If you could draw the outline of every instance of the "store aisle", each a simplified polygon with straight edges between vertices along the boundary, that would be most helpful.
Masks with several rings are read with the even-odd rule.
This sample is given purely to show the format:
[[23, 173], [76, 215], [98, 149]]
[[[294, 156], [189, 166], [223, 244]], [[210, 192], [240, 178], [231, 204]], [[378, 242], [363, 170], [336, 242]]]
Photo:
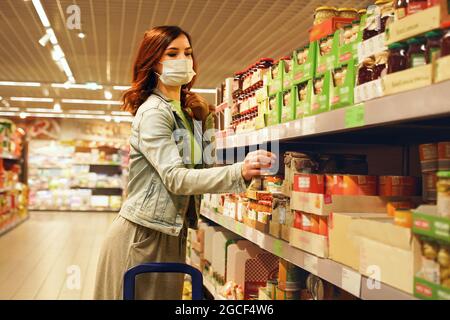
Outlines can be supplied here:
[[102, 240], [108, 227], [116, 215], [112, 213], [81, 213], [59, 212], [40, 212], [31, 214], [30, 219], [17, 228], [6, 234], [0, 238], [0, 299], [91, 299], [92, 295], [98, 254]]

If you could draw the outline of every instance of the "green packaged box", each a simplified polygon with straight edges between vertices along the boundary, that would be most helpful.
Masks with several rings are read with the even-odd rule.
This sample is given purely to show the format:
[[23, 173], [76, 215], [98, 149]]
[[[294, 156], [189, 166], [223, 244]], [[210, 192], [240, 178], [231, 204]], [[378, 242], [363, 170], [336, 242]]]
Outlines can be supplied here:
[[266, 127], [267, 112], [268, 106], [268, 98], [258, 102], [258, 115], [255, 120], [255, 129], [260, 129]]
[[336, 60], [339, 42], [337, 31], [335, 34], [319, 40], [316, 55], [317, 63], [316, 65], [315, 76], [322, 75], [327, 72], [333, 70], [336, 64]]
[[426, 280], [416, 276], [414, 279], [414, 295], [418, 298], [428, 300], [450, 300], [450, 289], [435, 283], [430, 282]]
[[314, 115], [319, 113], [326, 112], [330, 110], [329, 105], [330, 107], [330, 95], [331, 71], [328, 71], [320, 76], [316, 76], [313, 80], [313, 88], [311, 98], [311, 110], [310, 114]]
[[281, 95], [281, 122], [283, 123], [291, 121], [295, 119], [295, 104], [293, 100], [293, 96], [294, 92], [292, 87], [289, 88], [289, 89], [282, 92]]
[[297, 49], [293, 52], [292, 61], [292, 74], [291, 72], [292, 80], [292, 84], [296, 84], [313, 78], [315, 73], [316, 63], [316, 56], [318, 48], [318, 43], [319, 42], [315, 41], [302, 48]]
[[283, 69], [282, 67], [283, 73], [283, 91], [290, 90], [292, 83], [293, 63], [292, 56], [288, 59], [286, 58], [282, 60], [283, 62]]
[[336, 67], [343, 66], [341, 65], [347, 64], [350, 59], [357, 61], [358, 57], [358, 46], [362, 41], [363, 30], [360, 26], [364, 25], [365, 21], [364, 16], [361, 21], [355, 21], [351, 24], [344, 27], [336, 31], [336, 37], [338, 44], [336, 52]]
[[279, 124], [281, 120], [281, 92], [276, 93], [278, 94], [269, 97], [268, 100], [267, 122], [268, 126], [272, 125]]
[[261, 88], [257, 90], [256, 90], [255, 94], [256, 98], [256, 100], [258, 103], [263, 101], [267, 99], [269, 95], [268, 94], [268, 85], [267, 87], [266, 85]]
[[332, 76], [330, 88], [330, 107], [332, 110], [335, 109], [348, 106], [354, 104], [354, 92], [356, 72], [355, 61], [353, 58], [349, 60], [348, 59], [347, 64], [342, 65], [339, 67], [335, 68], [331, 74]]
[[311, 102], [313, 87], [313, 80], [312, 79], [296, 84], [293, 88], [293, 98], [295, 109], [295, 119], [299, 119], [303, 117], [311, 114]]
[[282, 60], [277, 61], [279, 62], [274, 63], [274, 64], [270, 69], [268, 75], [267, 81], [269, 93], [270, 97], [282, 91], [283, 89], [283, 77], [284, 61]]
[[[450, 243], [450, 219], [430, 214], [429, 213], [433, 208], [430, 206], [421, 206], [415, 211], [413, 211], [413, 225], [412, 229], [414, 233], [432, 238], [437, 240], [441, 240], [445, 242]], [[429, 212], [425, 211], [429, 209]]]

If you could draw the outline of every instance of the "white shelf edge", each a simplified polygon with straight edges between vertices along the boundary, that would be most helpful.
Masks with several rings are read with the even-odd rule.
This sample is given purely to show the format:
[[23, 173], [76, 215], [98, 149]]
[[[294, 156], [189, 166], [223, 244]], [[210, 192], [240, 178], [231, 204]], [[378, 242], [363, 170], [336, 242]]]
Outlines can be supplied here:
[[[397, 122], [422, 119], [442, 115], [450, 114], [450, 108], [446, 102], [450, 100], [450, 81], [445, 81], [440, 83], [414, 90], [379, 98], [362, 103], [364, 110], [364, 125], [350, 128], [346, 128], [345, 121], [346, 113], [352, 106], [342, 108], [295, 120], [289, 122], [271, 126], [250, 132], [241, 133], [216, 139], [217, 149], [221, 149], [241, 147], [257, 144], [263, 144], [273, 141], [307, 137], [314, 135], [333, 134], [345, 131], [366, 129], [370, 127], [382, 125]], [[404, 108], [399, 110], [399, 105]]]
[[[344, 269], [359, 273], [351, 268], [329, 259], [320, 258], [314, 255], [291, 246], [287, 242], [249, 227], [231, 218], [207, 211], [210, 209], [201, 208], [201, 215], [252, 242], [256, 244], [265, 250], [296, 265], [301, 268], [345, 290], [342, 286], [342, 273]], [[396, 299], [405, 300], [416, 299], [413, 295], [409, 294], [381, 282], [381, 288], [376, 290], [371, 290], [366, 287], [367, 277], [361, 275], [361, 288], [359, 298], [366, 300]], [[317, 260], [317, 268], [313, 265]], [[276, 248], [273, 247], [276, 242]]]

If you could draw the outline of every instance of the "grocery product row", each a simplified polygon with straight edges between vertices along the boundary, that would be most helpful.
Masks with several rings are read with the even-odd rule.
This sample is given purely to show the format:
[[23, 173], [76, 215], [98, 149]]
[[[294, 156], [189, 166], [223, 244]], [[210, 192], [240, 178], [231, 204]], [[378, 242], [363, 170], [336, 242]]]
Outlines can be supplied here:
[[450, 79], [448, 64], [450, 60], [449, 33], [450, 14], [447, 1], [433, 1], [423, 6], [415, 6], [412, 1], [404, 6], [395, 1], [382, 1], [368, 7], [366, 12], [360, 17], [356, 9], [348, 9], [346, 18], [336, 16], [335, 8], [325, 7], [318, 8], [316, 12], [316, 24], [312, 27], [308, 44], [277, 60], [263, 58], [242, 72], [236, 72], [234, 78], [226, 79], [222, 87], [222, 100], [225, 104], [222, 132], [218, 133], [220, 137], [248, 132], [332, 111], [378, 98], [425, 87], [434, 83], [443, 82]]
[[128, 153], [125, 147], [117, 145], [109, 145], [105, 143], [101, 143], [82, 141], [51, 141], [35, 140], [30, 143], [29, 167], [28, 180], [30, 188], [30, 210], [56, 210], [97, 211], [101, 210], [110, 211], [116, 211], [120, 209], [126, 183], [126, 168], [128, 161]]
[[[206, 216], [219, 215], [230, 220], [224, 224], [239, 234], [247, 233], [247, 238], [264, 247], [265, 241], [270, 241], [269, 248], [278, 253], [282, 246], [279, 242], [275, 245], [274, 239], [284, 240], [293, 248], [306, 253], [324, 261], [334, 261], [347, 267], [360, 276], [371, 277], [374, 271], [372, 267], [378, 268], [379, 281], [404, 293], [424, 298], [429, 297], [418, 293], [425, 280], [434, 286], [433, 297], [448, 298], [448, 266], [445, 262], [448, 254], [450, 210], [449, 174], [450, 142], [439, 142], [419, 145], [418, 150], [422, 174], [417, 176], [369, 175], [370, 169], [365, 155], [337, 154], [289, 151], [284, 153], [284, 175], [266, 176], [252, 181], [245, 194], [205, 195], [202, 204], [203, 211]], [[429, 230], [439, 227], [440, 238], [436, 240], [415, 236], [417, 225]], [[434, 271], [430, 271], [431, 262], [426, 261], [425, 249], [431, 247], [435, 249]], [[256, 236], [239, 230], [244, 227], [255, 230]], [[286, 252], [293, 252], [284, 245], [286, 253], [282, 256], [290, 261], [294, 259]], [[363, 297], [361, 284], [353, 294], [358, 297]], [[420, 215], [427, 217], [428, 223], [418, 223]], [[304, 261], [300, 259], [297, 265], [304, 267]], [[237, 225], [228, 224], [233, 220]], [[265, 240], [270, 234], [271, 240]], [[339, 286], [342, 280], [334, 284]]]
[[0, 234], [7, 232], [28, 218], [28, 188], [23, 180], [23, 162], [22, 157], [25, 140], [25, 133], [21, 128], [17, 127], [15, 123], [7, 119], [0, 119]]

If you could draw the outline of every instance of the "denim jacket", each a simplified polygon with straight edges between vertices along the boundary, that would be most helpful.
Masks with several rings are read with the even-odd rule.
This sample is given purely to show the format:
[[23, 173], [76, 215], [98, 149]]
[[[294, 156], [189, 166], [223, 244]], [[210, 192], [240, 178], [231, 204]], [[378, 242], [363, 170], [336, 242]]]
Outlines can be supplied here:
[[160, 91], [155, 90], [153, 94], [140, 106], [133, 120], [130, 141], [130, 167], [128, 189], [128, 195], [120, 211], [120, 215], [133, 222], [166, 234], [178, 236], [185, 222], [190, 203], [190, 197], [194, 195], [195, 211], [194, 220], [189, 222], [189, 227], [196, 227], [199, 213], [201, 194], [208, 193], [240, 193], [245, 191], [246, 185], [241, 173], [243, 163], [237, 163], [229, 166], [205, 168], [203, 164], [194, 165], [183, 162], [183, 149], [177, 144], [173, 132], [178, 129], [185, 129], [181, 119], [172, 108], [170, 100], [163, 96]]

